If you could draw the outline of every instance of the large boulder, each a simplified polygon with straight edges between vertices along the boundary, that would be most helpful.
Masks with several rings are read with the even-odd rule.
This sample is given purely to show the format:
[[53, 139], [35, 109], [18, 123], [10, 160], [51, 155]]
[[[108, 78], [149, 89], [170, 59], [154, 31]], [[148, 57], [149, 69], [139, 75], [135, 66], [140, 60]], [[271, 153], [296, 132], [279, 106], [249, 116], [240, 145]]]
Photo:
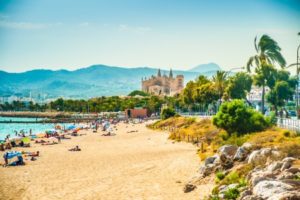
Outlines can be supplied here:
[[237, 146], [231, 145], [225, 145], [221, 147], [220, 147], [218, 151], [220, 155], [221, 157], [221, 155], [225, 155], [227, 157], [233, 158], [236, 153], [236, 152], [238, 148]]
[[206, 165], [202, 165], [199, 170], [199, 173], [200, 177], [204, 178], [204, 177], [208, 176], [215, 171], [215, 165], [213, 164], [208, 164]]
[[239, 147], [236, 152], [236, 153], [233, 158], [234, 161], [243, 161], [247, 158], [249, 151], [248, 151], [243, 147]]
[[[280, 181], [272, 180], [263, 180], [265, 181], [261, 181], [253, 187], [253, 194], [264, 199], [272, 200], [279, 199], [278, 197], [283, 194], [287, 194], [290, 191], [294, 190], [294, 187], [288, 184], [284, 183]], [[273, 198], [276, 196], [277, 196], [277, 198]]]
[[248, 163], [254, 165], [254, 166], [263, 165], [265, 164], [267, 159], [266, 155], [262, 154], [261, 155], [261, 150], [256, 150], [252, 152], [249, 156]]
[[268, 148], [264, 148], [262, 149], [253, 151], [249, 156], [248, 161], [248, 163], [253, 165], [256, 166], [262, 165], [262, 166], [268, 163], [282, 159], [283, 155], [281, 152], [275, 149]]
[[267, 171], [272, 172], [273, 172], [280, 169], [282, 167], [283, 163], [284, 162], [277, 161], [275, 162], [274, 162], [267, 167]]
[[248, 156], [254, 147], [253, 146], [251, 143], [245, 142], [247, 143], [244, 143], [241, 147], [240, 146], [237, 150], [235, 154], [233, 159], [235, 160], [233, 161], [244, 161]]
[[218, 159], [219, 161], [219, 157], [216, 153], [216, 155], [206, 158], [204, 163], [205, 165], [206, 166], [210, 164], [217, 164]]

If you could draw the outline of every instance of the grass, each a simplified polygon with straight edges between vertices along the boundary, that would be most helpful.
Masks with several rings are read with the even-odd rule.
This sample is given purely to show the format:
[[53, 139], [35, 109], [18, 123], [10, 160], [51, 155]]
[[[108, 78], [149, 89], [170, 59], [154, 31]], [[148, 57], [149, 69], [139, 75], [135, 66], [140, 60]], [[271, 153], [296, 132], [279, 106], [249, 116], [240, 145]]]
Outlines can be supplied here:
[[230, 136], [223, 130], [219, 129], [213, 125], [211, 120], [207, 119], [200, 119], [185, 117], [174, 117], [167, 119], [158, 121], [151, 125], [148, 126], [153, 129], [165, 130], [169, 130], [170, 134], [169, 139], [171, 139], [179, 142], [182, 141], [194, 143], [197, 143], [199, 147], [198, 153], [201, 160], [205, 160], [207, 157], [211, 156], [216, 153], [219, 147], [226, 144], [230, 144], [240, 146], [245, 142], [249, 142], [256, 146], [254, 148], [273, 147], [277, 147], [288, 156], [300, 157], [300, 137], [294, 132], [283, 129], [276, 127], [271, 127], [264, 131], [247, 134], [241, 136], [237, 136], [237, 134], [231, 134]]

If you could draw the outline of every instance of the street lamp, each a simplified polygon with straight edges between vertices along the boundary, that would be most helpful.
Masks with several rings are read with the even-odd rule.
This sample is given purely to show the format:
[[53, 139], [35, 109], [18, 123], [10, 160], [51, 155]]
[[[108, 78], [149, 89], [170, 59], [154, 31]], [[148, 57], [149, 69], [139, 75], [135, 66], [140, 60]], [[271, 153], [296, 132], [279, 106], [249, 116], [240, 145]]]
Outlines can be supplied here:
[[[299, 94], [298, 88], [299, 90], [299, 55], [300, 43], [297, 49], [297, 63], [296, 61], [297, 65], [297, 72], [296, 70], [297, 74], [297, 80], [296, 95], [296, 111], [298, 117], [298, 111], [299, 101], [298, 103], [299, 99], [298, 100], [299, 95], [298, 92]], [[298, 36], [300, 36], [300, 32], [298, 32]]]

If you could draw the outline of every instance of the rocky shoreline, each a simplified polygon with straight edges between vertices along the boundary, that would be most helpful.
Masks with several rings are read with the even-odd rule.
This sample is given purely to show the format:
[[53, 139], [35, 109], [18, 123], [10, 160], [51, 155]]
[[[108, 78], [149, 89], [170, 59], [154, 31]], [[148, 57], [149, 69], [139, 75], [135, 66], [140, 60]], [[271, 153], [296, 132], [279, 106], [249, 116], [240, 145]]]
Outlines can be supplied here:
[[[240, 147], [232, 145], [225, 145], [219, 148], [218, 152], [214, 155], [205, 159], [203, 163], [200, 167], [197, 174], [188, 181], [184, 188], [184, 192], [189, 192], [196, 188], [198, 183], [207, 177], [219, 176], [220, 181], [216, 181], [216, 186], [210, 196], [203, 198], [212, 200], [225, 199], [254, 200], [293, 200], [300, 199], [300, 160], [289, 156], [275, 147], [271, 148], [261, 148], [259, 149], [250, 143], [245, 143]], [[219, 175], [223, 173], [223, 177]]]

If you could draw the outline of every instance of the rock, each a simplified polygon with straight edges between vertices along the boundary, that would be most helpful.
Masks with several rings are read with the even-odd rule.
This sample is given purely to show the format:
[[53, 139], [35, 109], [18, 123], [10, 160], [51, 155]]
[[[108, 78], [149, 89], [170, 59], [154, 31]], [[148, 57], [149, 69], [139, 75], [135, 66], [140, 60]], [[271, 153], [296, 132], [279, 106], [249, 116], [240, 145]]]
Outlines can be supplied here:
[[292, 173], [284, 171], [284, 172], [281, 173], [277, 178], [277, 180], [294, 179], [296, 176], [296, 175]]
[[243, 147], [239, 147], [236, 152], [236, 153], [233, 158], [234, 161], [243, 161], [247, 158], [249, 151]]
[[260, 170], [252, 172], [249, 179], [252, 186], [254, 186], [258, 184], [259, 182], [267, 180], [271, 180], [276, 178], [276, 174], [275, 174], [272, 172], [271, 172]]
[[275, 194], [278, 195], [283, 194], [294, 189], [293, 188], [291, 185], [279, 181], [269, 180], [263, 180], [265, 181], [260, 181], [258, 184], [253, 187], [253, 194], [264, 199], [272, 200], [270, 199], [273, 198]]
[[290, 168], [292, 166], [292, 162], [288, 161], [284, 162], [283, 163], [283, 164], [281, 168], [281, 171], [283, 171]]
[[227, 159], [226, 161], [221, 163], [221, 165], [224, 171], [225, 170], [232, 168], [234, 165], [234, 163], [232, 159]]
[[231, 157], [232, 159], [235, 154], [238, 148], [237, 146], [231, 145], [225, 145], [221, 147], [220, 147], [218, 151], [220, 155], [221, 157], [221, 155], [225, 155], [227, 157]]
[[269, 160], [272, 161], [277, 161], [282, 159], [283, 155], [280, 151], [276, 150], [273, 149], [271, 152], [271, 154], [269, 156]]
[[287, 157], [283, 159], [282, 162], [291, 162], [291, 163], [296, 160], [298, 159], [291, 157]]
[[213, 172], [214, 172], [215, 165], [213, 164], [206, 164], [208, 165], [204, 165], [200, 167], [199, 172], [200, 174], [203, 178], [209, 175]]
[[271, 148], [263, 148], [262, 150], [261, 148], [260, 154], [266, 157], [271, 156], [272, 150]]
[[242, 198], [239, 199], [241, 200], [261, 200], [261, 198], [257, 196], [253, 195], [248, 195]]
[[250, 189], [246, 189], [246, 190], [240, 193], [239, 199], [243, 199], [247, 196], [248, 196], [252, 195], [252, 191]]
[[231, 189], [238, 187], [239, 184], [235, 183], [237, 184], [223, 185], [219, 188], [219, 193], [223, 194], [224, 193], [228, 190]]
[[253, 149], [253, 145], [250, 143], [247, 142], [245, 143], [240, 147], [242, 147], [249, 152]]
[[214, 155], [214, 156], [206, 158], [204, 163], [206, 167], [208, 164], [213, 164], [214, 163], [216, 159], [218, 159], [219, 156], [218, 155]]
[[183, 190], [185, 194], [186, 193], [193, 191], [196, 187], [195, 185], [191, 184], [189, 184], [189, 183], [185, 185]]
[[291, 172], [289, 173], [295, 174], [300, 172], [300, 168], [292, 167], [291, 168], [284, 170], [287, 172]]
[[267, 199], [270, 200], [299, 200], [300, 198], [300, 192], [298, 191], [287, 191], [289, 192], [284, 192], [279, 194], [275, 194], [275, 195]]
[[273, 172], [281, 168], [283, 163], [279, 161], [275, 161], [277, 162], [274, 162], [267, 167], [267, 171], [272, 172]]
[[265, 154], [261, 154], [261, 150], [256, 150], [252, 152], [249, 156], [248, 163], [256, 166], [259, 165], [263, 165], [265, 164], [267, 159], [266, 154], [266, 152], [263, 153]]

